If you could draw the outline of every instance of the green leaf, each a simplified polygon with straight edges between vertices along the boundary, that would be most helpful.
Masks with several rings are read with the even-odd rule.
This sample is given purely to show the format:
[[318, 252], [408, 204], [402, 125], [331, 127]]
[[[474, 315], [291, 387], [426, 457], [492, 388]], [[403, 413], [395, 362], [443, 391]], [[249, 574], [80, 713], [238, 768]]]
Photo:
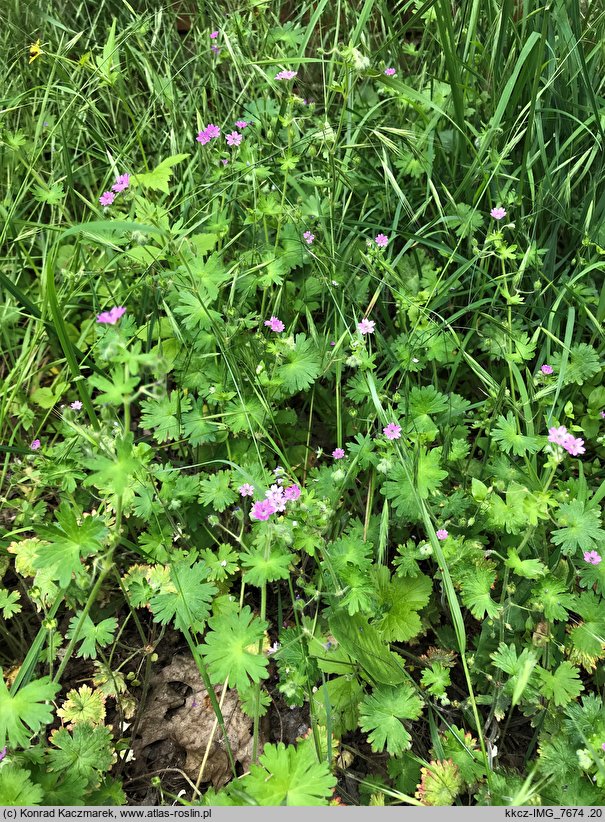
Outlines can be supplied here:
[[188, 158], [190, 154], [176, 154], [165, 159], [150, 172], [133, 175], [131, 185], [139, 185], [144, 188], [161, 191], [167, 195], [169, 192], [169, 183], [173, 173], [174, 166]]
[[563, 527], [552, 532], [551, 541], [560, 547], [562, 553], [568, 557], [580, 548], [584, 551], [600, 548], [599, 543], [605, 542], [605, 532], [600, 527], [601, 520], [598, 510], [593, 508], [586, 510], [584, 503], [577, 498], [568, 503], [561, 504], [556, 517], [557, 524]]
[[478, 567], [465, 574], [461, 582], [463, 603], [471, 612], [475, 619], [482, 620], [487, 615], [493, 618], [500, 612], [500, 605], [491, 598], [491, 590], [496, 578], [496, 573], [493, 569], [485, 567]]
[[191, 397], [184, 395], [177, 391], [172, 391], [169, 396], [158, 399], [149, 399], [142, 402], [141, 427], [154, 430], [154, 438], [159, 444], [179, 438], [181, 429], [181, 415], [190, 410], [192, 401]]
[[567, 704], [578, 696], [584, 688], [579, 676], [579, 669], [568, 661], [564, 661], [559, 666], [554, 673], [547, 671], [542, 668], [538, 667], [537, 672], [541, 682], [541, 693], [546, 699], [553, 700], [556, 707], [561, 707]]
[[418, 635], [422, 629], [421, 621], [418, 612], [428, 604], [432, 590], [432, 584], [430, 578], [423, 574], [413, 577], [390, 577], [388, 569], [383, 566], [375, 568], [374, 573], [378, 587], [381, 616], [376, 618], [373, 624], [377, 627], [383, 637], [388, 641], [404, 642]]
[[41, 728], [51, 722], [53, 709], [52, 705], [44, 704], [53, 700], [60, 688], [59, 684], [50, 682], [49, 676], [31, 682], [19, 689], [16, 694], [10, 695], [0, 670], [0, 750], [7, 744], [12, 747], [28, 747], [30, 738], [39, 732]]
[[67, 588], [73, 575], [81, 568], [81, 559], [97, 554], [102, 550], [104, 540], [108, 531], [100, 518], [94, 516], [82, 517], [80, 522], [69, 503], [65, 502], [58, 508], [55, 526], [42, 527], [38, 529], [38, 535], [49, 543], [34, 559], [34, 567], [49, 570], [62, 588]]
[[509, 548], [507, 559], [505, 565], [508, 567], [518, 576], [530, 579], [536, 579], [546, 575], [548, 571], [547, 567], [539, 560], [533, 559], [521, 560], [517, 552], [514, 548]]
[[266, 744], [258, 765], [253, 765], [250, 770], [250, 774], [242, 779], [240, 783], [243, 790], [247, 791], [261, 806], [315, 806], [326, 805], [337, 780], [325, 761], [318, 762], [312, 740], [305, 740], [299, 744], [297, 748], [280, 743], [276, 745]]
[[421, 520], [421, 514], [416, 498], [416, 493], [424, 500], [439, 488], [448, 473], [439, 467], [442, 453], [442, 447], [429, 450], [420, 447], [417, 456], [417, 465], [415, 473], [417, 478], [415, 486], [409, 479], [405, 467], [399, 462], [390, 473], [390, 479], [385, 482], [382, 488], [382, 493], [390, 500], [394, 501], [397, 515], [402, 518], [404, 522], [416, 522]]
[[230, 471], [221, 471], [207, 476], [200, 482], [200, 502], [205, 505], [210, 505], [215, 511], [222, 512], [237, 500], [237, 494], [230, 488], [230, 484], [232, 476]]
[[139, 376], [125, 377], [123, 368], [114, 368], [111, 372], [111, 380], [99, 374], [93, 374], [88, 378], [88, 382], [94, 387], [98, 389], [101, 393], [93, 399], [96, 405], [102, 405], [107, 404], [121, 406], [134, 392], [139, 382]]
[[0, 770], [0, 805], [8, 808], [15, 807], [34, 806], [42, 804], [44, 793], [41, 787], [30, 780], [30, 771], [25, 770], [13, 763], [6, 763]]
[[424, 688], [432, 695], [439, 698], [445, 695], [447, 689], [451, 684], [451, 678], [449, 670], [440, 662], [433, 662], [430, 667], [423, 670], [421, 677], [421, 682]]
[[[93, 621], [87, 613], [84, 619], [78, 635], [78, 639], [81, 643], [77, 653], [78, 657], [97, 659], [97, 647], [103, 648], [110, 644], [113, 640], [113, 636], [118, 624], [117, 619], [113, 618], [107, 618], [95, 625]], [[70, 621], [67, 637], [71, 639], [75, 636], [76, 628], [81, 617], [81, 612], [78, 612]]]
[[20, 596], [21, 596], [19, 591], [9, 591], [2, 588], [0, 591], [0, 609], [6, 621], [21, 611], [23, 607], [19, 604]]
[[576, 598], [568, 592], [568, 588], [566, 584], [549, 575], [532, 589], [533, 602], [532, 604], [535, 609], [542, 611], [547, 619], [555, 621], [568, 621], [568, 611], [575, 607]]
[[106, 727], [93, 727], [86, 723], [78, 723], [70, 733], [66, 728], [60, 728], [52, 732], [50, 740], [55, 749], [51, 749], [48, 754], [50, 771], [66, 771], [76, 777], [84, 777], [90, 782], [96, 781], [98, 772], [104, 772], [110, 769], [113, 762], [113, 749], [110, 729]]
[[265, 549], [264, 547], [259, 547], [248, 552], [242, 553], [240, 558], [242, 566], [247, 569], [243, 576], [244, 582], [260, 587], [268, 582], [272, 582], [282, 579], [288, 579], [290, 574], [290, 565], [295, 556], [291, 553], [287, 552], [280, 548]]
[[253, 616], [250, 608], [246, 605], [239, 614], [234, 613], [222, 614], [210, 619], [209, 624], [211, 629], [207, 635], [205, 642], [200, 648], [202, 654], [205, 658], [212, 684], [228, 682], [229, 687], [244, 688], [252, 681], [257, 682], [268, 677], [267, 667], [269, 661], [257, 650], [268, 624]]
[[422, 702], [411, 685], [405, 683], [395, 687], [377, 687], [371, 695], [367, 695], [361, 702], [360, 715], [360, 729], [368, 734], [368, 740], [375, 752], [380, 752], [386, 747], [389, 754], [397, 756], [401, 754], [410, 747], [411, 738], [401, 721], [405, 719], [417, 719], [422, 711]]
[[368, 623], [368, 619], [360, 614], [351, 616], [339, 610], [331, 615], [329, 621], [330, 628], [334, 636], [351, 659], [361, 666], [369, 678], [382, 684], [391, 685], [397, 685], [405, 681], [405, 675], [402, 662], [399, 657], [390, 651], [387, 644], [382, 638], [378, 630]]
[[277, 368], [277, 379], [285, 392], [290, 395], [308, 389], [321, 372], [321, 359], [314, 343], [303, 334], [298, 334], [295, 338], [294, 346], [286, 348], [283, 352], [285, 361]]
[[176, 628], [185, 631], [202, 631], [210, 611], [210, 604], [217, 589], [215, 585], [207, 581], [209, 573], [204, 561], [192, 563], [191, 559], [170, 564], [170, 586], [163, 586], [160, 592], [151, 597], [150, 606], [156, 621], [165, 626], [173, 619]]
[[540, 445], [540, 441], [535, 437], [526, 436], [518, 432], [517, 421], [512, 411], [507, 413], [507, 417], [500, 415], [498, 419], [498, 423], [491, 433], [491, 437], [498, 443], [500, 448], [504, 453], [508, 454], [512, 451], [514, 455], [521, 456], [536, 453], [539, 449]]
[[109, 458], [100, 453], [96, 454], [94, 458], [82, 460], [83, 465], [93, 471], [84, 481], [84, 486], [92, 486], [104, 492], [110, 494], [122, 495], [132, 484], [134, 479], [143, 469], [143, 463], [133, 455], [133, 436], [131, 432], [126, 437], [117, 439], [115, 443], [115, 457]]

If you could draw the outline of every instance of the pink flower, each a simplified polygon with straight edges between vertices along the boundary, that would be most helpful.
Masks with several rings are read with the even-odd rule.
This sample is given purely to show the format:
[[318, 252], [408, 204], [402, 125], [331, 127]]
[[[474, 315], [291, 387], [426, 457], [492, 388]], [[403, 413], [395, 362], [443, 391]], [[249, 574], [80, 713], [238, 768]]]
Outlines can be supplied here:
[[506, 210], [502, 207], [495, 207], [491, 209], [490, 214], [491, 217], [497, 220], [503, 219], [506, 215]]
[[546, 375], [549, 375], [553, 373], [553, 367], [547, 364], [545, 364], [541, 366], [541, 372]]
[[439, 540], [442, 541], [448, 538], [449, 534], [447, 530], [444, 529], [440, 529], [436, 531], [436, 535]]
[[226, 141], [229, 146], [239, 146], [242, 140], [242, 135], [236, 131], [232, 131], [231, 133], [226, 135]]
[[229, 159], [223, 158], [221, 161], [224, 166], [225, 166], [229, 163]]
[[274, 509], [275, 512], [281, 512], [285, 511], [287, 498], [286, 499], [284, 489], [280, 486], [274, 483], [266, 493], [266, 498]]
[[41, 445], [41, 441], [38, 439], [34, 439], [29, 446], [31, 450], [35, 451], [40, 449]]
[[395, 76], [396, 72], [395, 68], [393, 68], [389, 67], [384, 70], [384, 74], [387, 76]]
[[344, 458], [345, 456], [345, 450], [341, 448], [337, 448], [332, 452], [332, 456], [335, 460], [339, 460]]
[[290, 70], [282, 70], [275, 75], [275, 80], [290, 80], [297, 76], [297, 72]]
[[248, 126], [248, 122], [243, 120], [239, 120], [235, 122], [235, 126], [240, 129], [244, 129]]
[[401, 435], [401, 427], [394, 423], [390, 423], [385, 427], [383, 429], [383, 433], [387, 439], [392, 440], [399, 439]]
[[280, 333], [284, 331], [285, 327], [284, 323], [273, 315], [270, 319], [265, 321], [264, 325], [270, 328], [274, 333]]
[[269, 499], [255, 502], [251, 509], [250, 516], [253, 519], [261, 521], [267, 521], [271, 515], [275, 513], [275, 509]]
[[7, 746], [3, 746], [5, 747], [0, 751], [0, 761], [1, 761], [6, 757], [7, 753]]
[[112, 187], [112, 189], [115, 193], [119, 193], [123, 191], [129, 187], [130, 181], [130, 174], [126, 173], [118, 176], [115, 183]]
[[565, 438], [569, 435], [565, 426], [561, 426], [559, 427], [551, 427], [549, 430], [548, 442], [559, 445], [564, 446]]
[[114, 202], [115, 198], [115, 194], [110, 191], [105, 191], [98, 200], [100, 204], [105, 207], [110, 205]]
[[584, 440], [580, 438], [577, 438], [570, 434], [568, 434], [563, 443], [563, 447], [573, 456], [581, 455], [585, 453]]
[[280, 643], [276, 641], [268, 648], [267, 653], [269, 655], [275, 654], [279, 649], [280, 647]]
[[219, 137], [221, 132], [219, 127], [213, 124], [209, 124], [206, 128], [206, 133], [211, 139]]
[[81, 410], [82, 408], [82, 402], [78, 400], [76, 400], [70, 404], [70, 408], [74, 410]]
[[254, 492], [254, 486], [248, 483], [245, 483], [238, 488], [238, 491], [242, 497], [253, 496]]
[[577, 456], [585, 453], [584, 440], [580, 438], [577, 438], [568, 432], [565, 426], [551, 427], [549, 431], [548, 441], [562, 447], [572, 455]]
[[284, 489], [284, 498], [289, 501], [294, 501], [298, 499], [301, 495], [301, 491], [299, 485], [294, 484]]
[[203, 145], [207, 144], [210, 140], [210, 136], [208, 135], [207, 130], [203, 130], [199, 132], [196, 138], [196, 140], [199, 142]]
[[221, 50], [218, 46], [214, 45], [211, 46], [211, 50], [214, 54], [218, 55], [219, 54]]
[[311, 233], [312, 232], [308, 230], [304, 232], [303, 237], [307, 243], [307, 244], [311, 245], [314, 241], [315, 237], [315, 235]]
[[210, 35], [210, 39], [215, 39], [218, 37], [219, 33], [219, 31], [212, 31]]
[[600, 414], [601, 418], [604, 419], [605, 419], [605, 411], [601, 411]]
[[123, 315], [126, 311], [126, 308], [120, 306], [112, 308], [109, 312], [104, 312], [100, 313], [97, 317], [97, 322], [101, 324], [106, 324], [115, 325], [117, 322]]
[[380, 233], [375, 237], [375, 241], [376, 245], [382, 248], [386, 247], [388, 245], [389, 239], [385, 234], [381, 233]]
[[372, 334], [375, 329], [375, 322], [365, 318], [357, 324], [357, 328], [359, 332], [363, 335]]
[[601, 746], [603, 751], [605, 751], [605, 742], [601, 744], [603, 745]]
[[586, 562], [593, 565], [597, 565], [601, 563], [602, 557], [594, 550], [585, 552], [584, 553], [583, 557]]

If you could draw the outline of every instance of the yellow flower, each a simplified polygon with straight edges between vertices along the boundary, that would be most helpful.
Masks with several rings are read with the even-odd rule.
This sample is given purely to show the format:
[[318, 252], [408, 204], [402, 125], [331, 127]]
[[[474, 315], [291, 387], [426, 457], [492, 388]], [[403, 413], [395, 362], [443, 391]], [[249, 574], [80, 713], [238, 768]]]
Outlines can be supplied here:
[[38, 57], [43, 53], [40, 44], [40, 38], [30, 46], [30, 55], [29, 62], [30, 64]]

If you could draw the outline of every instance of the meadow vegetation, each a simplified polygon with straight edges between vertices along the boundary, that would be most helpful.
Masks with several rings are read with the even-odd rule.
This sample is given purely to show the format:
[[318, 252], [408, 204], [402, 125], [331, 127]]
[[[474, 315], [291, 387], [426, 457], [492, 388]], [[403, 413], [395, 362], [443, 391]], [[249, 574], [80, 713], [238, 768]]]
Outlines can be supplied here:
[[210, 805], [605, 805], [605, 534], [601, 511], [605, 490], [605, 227], [605, 8], [578, 0], [253, 0], [131, 4], [125, 0], [7, 0], [2, 30], [0, 133], [0, 430], [0, 805], [183, 803]]

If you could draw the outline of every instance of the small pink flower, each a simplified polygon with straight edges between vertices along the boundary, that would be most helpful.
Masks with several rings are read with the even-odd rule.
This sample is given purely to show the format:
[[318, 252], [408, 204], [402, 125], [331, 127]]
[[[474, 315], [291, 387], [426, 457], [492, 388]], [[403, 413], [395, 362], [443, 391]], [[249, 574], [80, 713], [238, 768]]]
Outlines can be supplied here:
[[279, 649], [280, 647], [280, 643], [276, 641], [268, 648], [267, 653], [269, 655], [275, 654]]
[[78, 400], [76, 400], [70, 404], [70, 408], [74, 410], [81, 410], [82, 408], [82, 402]]
[[287, 498], [286, 498], [284, 489], [279, 485], [274, 483], [266, 493], [266, 498], [271, 504], [275, 512], [281, 512], [285, 511]]
[[553, 372], [553, 367], [547, 364], [543, 364], [540, 369], [543, 375], [551, 375]]
[[261, 521], [267, 521], [271, 515], [275, 513], [276, 510], [269, 499], [255, 502], [251, 509], [250, 516], [253, 519]]
[[603, 745], [601, 746], [603, 751], [605, 751], [605, 742], [601, 744]]
[[551, 443], [563, 446], [565, 439], [568, 435], [567, 430], [565, 426], [561, 426], [557, 427], [550, 427], [549, 432], [548, 441]]
[[605, 411], [601, 411], [600, 413], [600, 417], [603, 419], [605, 419]]
[[497, 220], [503, 219], [506, 215], [506, 210], [502, 207], [495, 207], [491, 209], [490, 214], [491, 217]]
[[226, 139], [227, 145], [232, 146], [239, 146], [242, 141], [242, 135], [236, 131], [232, 131], [231, 133], [226, 135]]
[[212, 31], [210, 35], [210, 39], [215, 39], [218, 37], [219, 33], [219, 31]]
[[244, 129], [248, 126], [248, 122], [243, 120], [239, 120], [235, 122], [235, 126], [240, 129]]
[[374, 333], [375, 327], [375, 322], [365, 318], [357, 324], [357, 328], [359, 332], [363, 335], [371, 334]]
[[562, 444], [565, 449], [573, 456], [581, 455], [585, 453], [584, 440], [580, 438], [577, 438], [570, 434], [568, 434], [565, 438]]
[[297, 76], [297, 72], [290, 70], [282, 70], [275, 75], [275, 80], [290, 80]]
[[304, 232], [303, 237], [307, 243], [307, 244], [311, 245], [314, 241], [315, 237], [315, 235], [311, 233], [312, 232], [308, 230]]
[[219, 127], [213, 124], [209, 124], [206, 128], [206, 132], [208, 136], [212, 139], [216, 138], [220, 136], [221, 131]]
[[341, 448], [337, 448], [332, 452], [332, 456], [335, 460], [339, 460], [344, 458], [345, 456], [345, 450]]
[[383, 433], [387, 439], [392, 440], [399, 439], [401, 436], [401, 427], [394, 423], [390, 423], [385, 427], [383, 429]]
[[112, 186], [112, 190], [116, 193], [120, 193], [129, 187], [130, 181], [130, 175], [128, 173], [117, 176], [115, 184]]
[[448, 538], [449, 534], [447, 530], [444, 529], [440, 529], [436, 531], [436, 535], [439, 540], [442, 541]]
[[253, 496], [254, 492], [254, 486], [248, 483], [245, 483], [238, 488], [238, 491], [242, 497]]
[[387, 76], [395, 76], [396, 72], [395, 68], [393, 68], [389, 67], [384, 70], [384, 74]]
[[115, 194], [110, 191], [105, 191], [98, 200], [100, 204], [105, 207], [110, 206], [114, 202], [115, 198]]
[[211, 46], [211, 51], [216, 55], [218, 55], [219, 54], [221, 50], [218, 46], [214, 45]]
[[6, 757], [7, 753], [7, 746], [3, 746], [5, 747], [0, 751], [0, 762]]
[[203, 145], [207, 144], [210, 140], [211, 139], [209, 135], [208, 134], [206, 129], [199, 131], [197, 135], [196, 140]]
[[594, 550], [585, 552], [584, 553], [583, 557], [586, 562], [593, 565], [597, 565], [601, 563], [602, 557]]
[[375, 237], [375, 241], [376, 245], [382, 248], [386, 247], [388, 245], [389, 239], [385, 234], [381, 233], [380, 233]]
[[106, 324], [115, 325], [122, 316], [126, 312], [126, 308], [120, 306], [112, 308], [110, 311], [100, 313], [97, 317], [97, 322], [101, 324]]
[[284, 498], [289, 501], [294, 501], [298, 499], [301, 495], [301, 488], [295, 484], [288, 487], [284, 490]]
[[280, 333], [284, 331], [285, 327], [284, 323], [273, 315], [270, 319], [265, 321], [264, 325], [270, 328], [274, 333]]
[[31, 443], [29, 447], [33, 451], [39, 450], [41, 446], [41, 441], [38, 439], [34, 439]]
[[223, 158], [221, 161], [224, 166], [225, 166], [229, 163], [229, 159]]

